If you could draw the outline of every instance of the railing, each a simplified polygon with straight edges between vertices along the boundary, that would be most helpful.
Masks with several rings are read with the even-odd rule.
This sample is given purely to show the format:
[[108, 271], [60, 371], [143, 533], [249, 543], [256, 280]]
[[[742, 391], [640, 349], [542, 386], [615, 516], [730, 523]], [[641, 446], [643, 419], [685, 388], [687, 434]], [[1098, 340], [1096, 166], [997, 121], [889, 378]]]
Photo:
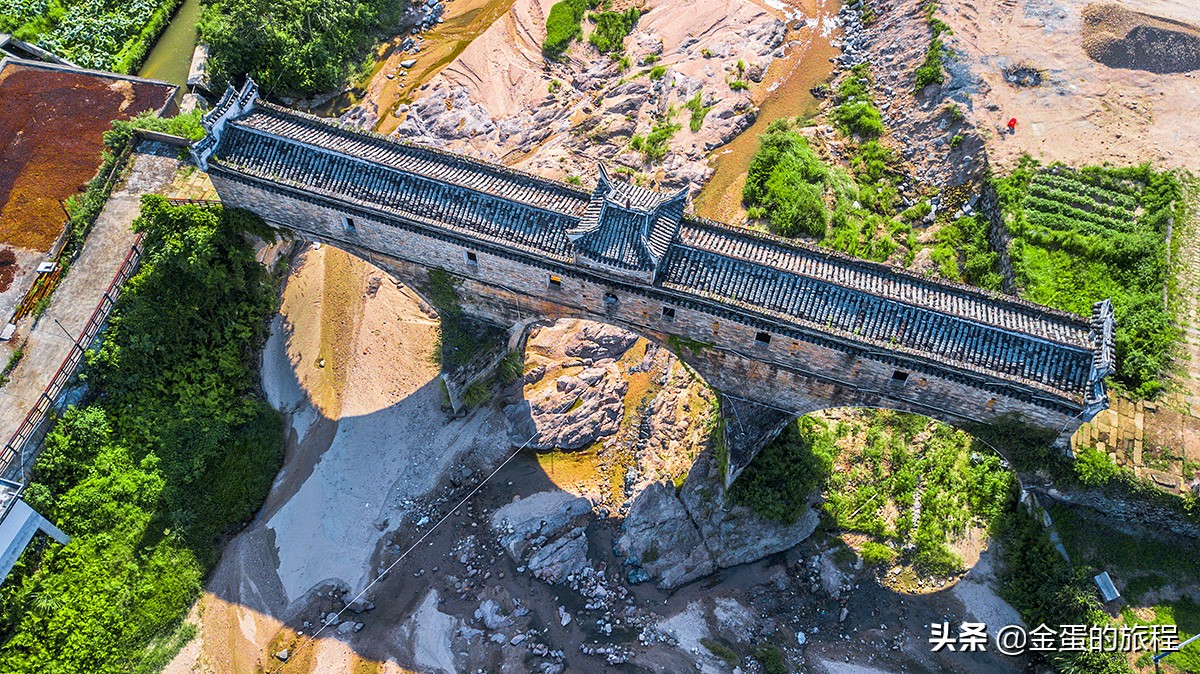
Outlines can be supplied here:
[[166, 198], [167, 204], [173, 206], [192, 205], [204, 207], [217, 206], [221, 205], [221, 201], [218, 199], [202, 199], [180, 198]]
[[[19, 479], [26, 466], [25, 453], [28, 444], [35, 436], [46, 420], [48, 412], [68, 382], [75, 373], [84, 353], [93, 340], [108, 317], [120, 293], [121, 287], [133, 274], [139, 262], [142, 249], [142, 235], [139, 234], [94, 311], [52, 379], [13, 435], [0, 452], [0, 477], [9, 476]], [[14, 461], [17, 475], [10, 475], [14, 468]]]

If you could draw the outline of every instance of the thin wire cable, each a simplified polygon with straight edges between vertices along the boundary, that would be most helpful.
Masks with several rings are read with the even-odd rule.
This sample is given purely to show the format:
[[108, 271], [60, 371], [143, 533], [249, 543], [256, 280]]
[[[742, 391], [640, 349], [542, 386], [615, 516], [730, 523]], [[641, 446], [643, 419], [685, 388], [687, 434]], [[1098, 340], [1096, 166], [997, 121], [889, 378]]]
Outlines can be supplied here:
[[[415, 542], [380, 574], [372, 580], [349, 602], [335, 614], [334, 620], [323, 619], [319, 628], [299, 645], [289, 659], [302, 651], [308, 646], [328, 627], [340, 621], [340, 616], [362, 597], [377, 583], [389, 574], [394, 567], [402, 561], [455, 512], [460, 508], [491, 479], [536, 438], [541, 433], [536, 432], [515, 450], [484, 479], [477, 485]], [[583, 395], [582, 390], [571, 403], [563, 408], [563, 412], [574, 406]], [[272, 670], [272, 674], [279, 674], [287, 662], [281, 662]]]

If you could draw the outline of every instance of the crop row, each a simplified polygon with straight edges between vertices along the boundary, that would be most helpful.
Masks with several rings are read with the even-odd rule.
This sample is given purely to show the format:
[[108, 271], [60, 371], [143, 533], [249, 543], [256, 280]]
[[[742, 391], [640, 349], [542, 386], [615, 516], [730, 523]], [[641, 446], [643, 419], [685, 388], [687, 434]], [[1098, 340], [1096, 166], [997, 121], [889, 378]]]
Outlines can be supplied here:
[[1135, 222], [1129, 218], [1117, 219], [1090, 212], [1056, 201], [1041, 198], [1030, 194], [1025, 197], [1024, 204], [1028, 217], [1047, 215], [1055, 216], [1054, 222], [1059, 223], [1061, 229], [1078, 229], [1082, 231], [1113, 232], [1128, 232], [1135, 228]]
[[1105, 188], [1080, 179], [1073, 174], [1067, 175], [1041, 173], [1034, 177], [1031, 185], [1047, 185], [1064, 191], [1085, 195], [1098, 202], [1110, 204], [1130, 210], [1136, 209], [1138, 205], [1137, 192], [1129, 193]]
[[1133, 221], [1136, 216], [1134, 210], [1095, 200], [1086, 195], [1062, 190], [1045, 184], [1035, 183], [1030, 185], [1028, 196], [1063, 203], [1087, 212], [1101, 215], [1112, 219]]
[[84, 0], [69, 8], [53, 31], [42, 36], [38, 41], [45, 48], [66, 58], [83, 67], [102, 69], [111, 69], [116, 64], [121, 53], [132, 40], [137, 38], [156, 10], [163, 4], [161, 0], [131, 0], [111, 9], [104, 0]]
[[0, 0], [0, 27], [10, 25], [14, 28], [26, 22], [47, 16], [51, 10], [48, 0]]

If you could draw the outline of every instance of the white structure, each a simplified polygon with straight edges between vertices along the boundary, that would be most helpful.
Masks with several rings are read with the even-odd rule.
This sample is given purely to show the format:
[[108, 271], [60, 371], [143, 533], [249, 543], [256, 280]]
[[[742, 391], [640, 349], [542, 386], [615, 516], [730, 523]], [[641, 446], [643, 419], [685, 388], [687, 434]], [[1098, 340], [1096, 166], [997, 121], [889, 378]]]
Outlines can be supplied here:
[[70, 540], [65, 534], [35, 511], [19, 497], [23, 485], [0, 478], [0, 583], [5, 578], [36, 533], [41, 530], [59, 542], [65, 544]]

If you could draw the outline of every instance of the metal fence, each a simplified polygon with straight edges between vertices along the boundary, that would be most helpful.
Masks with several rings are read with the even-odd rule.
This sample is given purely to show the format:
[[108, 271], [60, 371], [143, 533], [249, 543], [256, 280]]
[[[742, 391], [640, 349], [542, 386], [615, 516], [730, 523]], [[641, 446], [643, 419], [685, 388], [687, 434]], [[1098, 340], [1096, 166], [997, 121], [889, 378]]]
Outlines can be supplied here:
[[27, 454], [31, 441], [35, 439], [47, 420], [49, 411], [67, 383], [75, 374], [84, 353], [96, 336], [109, 315], [120, 293], [121, 287], [133, 274], [138, 264], [142, 251], [142, 235], [139, 234], [110, 284], [61, 365], [37, 401], [30, 410], [17, 430], [0, 452], [0, 476], [20, 480], [27, 465]]

